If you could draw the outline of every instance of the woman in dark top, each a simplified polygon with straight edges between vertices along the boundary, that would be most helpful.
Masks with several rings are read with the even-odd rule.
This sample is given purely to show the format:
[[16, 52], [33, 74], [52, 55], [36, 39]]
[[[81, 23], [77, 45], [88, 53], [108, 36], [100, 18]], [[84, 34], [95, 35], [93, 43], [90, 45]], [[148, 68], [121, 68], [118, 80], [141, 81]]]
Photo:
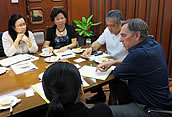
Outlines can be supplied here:
[[112, 117], [112, 113], [108, 105], [104, 104], [98, 104], [95, 106], [91, 108], [87, 108], [80, 100], [80, 98], [83, 93], [82, 83], [79, 71], [78, 70], [74, 65], [67, 62], [57, 62], [49, 67], [44, 73], [42, 81], [43, 88], [46, 96], [47, 98], [50, 102], [48, 111], [47, 116], [50, 117], [98, 117]]
[[66, 50], [71, 48], [76, 47], [77, 41], [77, 39], [75, 29], [73, 25], [67, 24], [66, 25], [66, 20], [67, 16], [64, 10], [59, 8], [54, 8], [51, 13], [50, 17], [51, 21], [55, 24], [54, 26], [50, 27], [47, 28], [47, 33], [46, 40], [44, 44], [44, 48], [49, 48], [49, 49], [51, 53], [53, 49], [58, 49], [57, 53], [58, 52], [62, 52]]

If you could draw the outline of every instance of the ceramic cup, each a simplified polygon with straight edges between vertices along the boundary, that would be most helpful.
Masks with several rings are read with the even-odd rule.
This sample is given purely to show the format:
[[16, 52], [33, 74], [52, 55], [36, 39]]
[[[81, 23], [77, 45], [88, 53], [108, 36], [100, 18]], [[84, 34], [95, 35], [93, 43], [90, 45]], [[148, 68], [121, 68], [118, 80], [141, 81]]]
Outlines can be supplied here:
[[49, 48], [44, 48], [43, 47], [42, 52], [44, 55], [48, 55], [49, 53]]

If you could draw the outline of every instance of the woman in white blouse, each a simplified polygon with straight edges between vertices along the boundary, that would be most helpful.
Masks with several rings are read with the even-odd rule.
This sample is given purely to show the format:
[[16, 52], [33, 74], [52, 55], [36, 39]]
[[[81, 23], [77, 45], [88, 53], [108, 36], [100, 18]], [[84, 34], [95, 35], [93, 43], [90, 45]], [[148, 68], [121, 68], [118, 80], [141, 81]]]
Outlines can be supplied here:
[[36, 43], [35, 39], [32, 32], [27, 30], [26, 25], [26, 21], [24, 17], [19, 14], [13, 14], [10, 18], [8, 22], [8, 31], [4, 32], [2, 37], [2, 41], [4, 49], [6, 56], [12, 56], [19, 53], [36, 53], [38, 51], [38, 47]]

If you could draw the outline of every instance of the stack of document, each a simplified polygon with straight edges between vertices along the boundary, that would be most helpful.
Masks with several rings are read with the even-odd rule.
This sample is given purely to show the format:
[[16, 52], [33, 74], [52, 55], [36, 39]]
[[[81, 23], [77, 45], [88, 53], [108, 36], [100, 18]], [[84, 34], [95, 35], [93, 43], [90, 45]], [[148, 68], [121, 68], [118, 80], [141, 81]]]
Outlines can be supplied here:
[[88, 66], [84, 65], [80, 70], [79, 68], [79, 71], [81, 75], [81, 76], [93, 78], [101, 80], [106, 80], [106, 79], [109, 75], [111, 73], [112, 69], [109, 69], [105, 72], [100, 72], [99, 69], [96, 73], [96, 67]]
[[20, 62], [23, 61], [30, 60], [31, 61], [40, 59], [39, 58], [32, 55], [26, 54], [19, 54], [17, 55], [3, 59], [4, 60], [0, 60], [0, 63], [1, 65], [6, 67]]

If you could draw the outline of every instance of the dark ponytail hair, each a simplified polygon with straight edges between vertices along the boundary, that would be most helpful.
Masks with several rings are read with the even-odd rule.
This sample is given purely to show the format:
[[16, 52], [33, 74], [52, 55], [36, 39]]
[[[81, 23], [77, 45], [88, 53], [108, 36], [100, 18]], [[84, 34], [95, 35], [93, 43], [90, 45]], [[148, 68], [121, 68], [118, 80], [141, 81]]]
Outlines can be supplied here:
[[53, 117], [57, 116], [60, 117], [64, 117], [65, 115], [65, 107], [67, 107], [69, 105], [74, 104], [78, 96], [78, 93], [80, 89], [81, 85], [81, 79], [80, 74], [77, 68], [73, 65], [69, 63], [65, 62], [57, 62], [52, 65], [45, 71], [43, 76], [42, 83], [45, 94], [47, 98], [50, 102], [48, 112], [48, 117]]
[[[26, 22], [25, 18], [19, 14], [13, 14], [10, 18], [8, 22], [8, 28], [9, 34], [13, 40], [14, 42], [17, 37], [17, 33], [14, 29], [16, 21], [19, 19], [23, 18], [25, 21]], [[29, 36], [28, 29], [26, 29], [25, 35], [28, 37]]]

